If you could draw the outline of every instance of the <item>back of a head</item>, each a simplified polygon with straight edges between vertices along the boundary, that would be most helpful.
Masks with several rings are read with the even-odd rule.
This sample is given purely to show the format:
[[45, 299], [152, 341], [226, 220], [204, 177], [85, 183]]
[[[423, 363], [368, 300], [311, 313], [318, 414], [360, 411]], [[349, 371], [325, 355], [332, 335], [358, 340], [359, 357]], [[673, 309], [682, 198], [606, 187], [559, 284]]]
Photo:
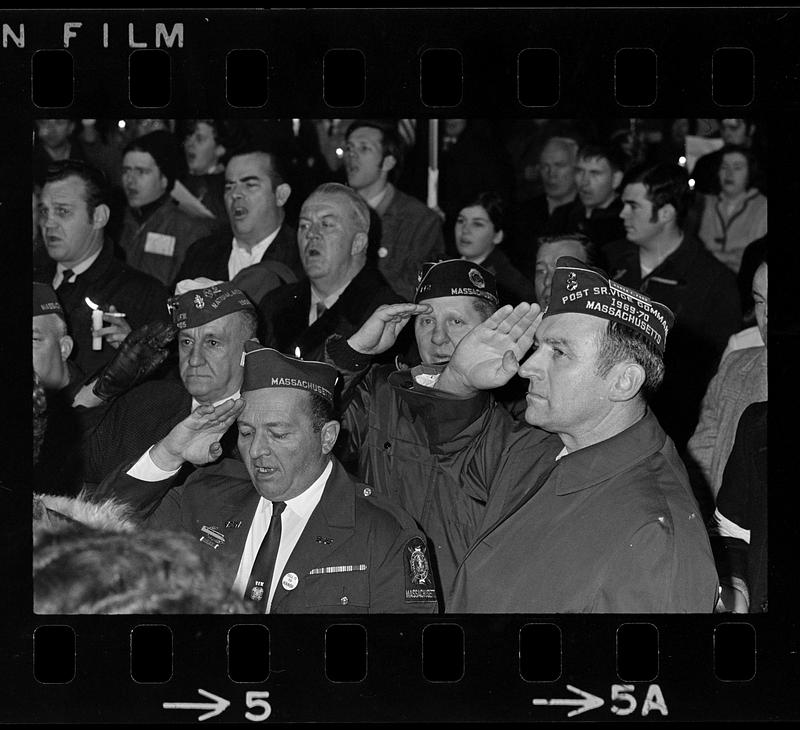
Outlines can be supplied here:
[[248, 613], [254, 612], [230, 592], [228, 582], [212, 552], [189, 534], [143, 529], [130, 532], [98, 530], [76, 522], [71, 526], [40, 534], [33, 555], [34, 612], [41, 614], [161, 614]]
[[653, 216], [665, 205], [671, 205], [676, 211], [675, 221], [679, 229], [683, 227], [689, 208], [691, 196], [688, 173], [685, 168], [675, 163], [660, 162], [654, 165], [643, 163], [632, 167], [625, 175], [620, 186], [623, 191], [626, 186], [640, 184], [645, 186], [647, 199], [651, 201]]

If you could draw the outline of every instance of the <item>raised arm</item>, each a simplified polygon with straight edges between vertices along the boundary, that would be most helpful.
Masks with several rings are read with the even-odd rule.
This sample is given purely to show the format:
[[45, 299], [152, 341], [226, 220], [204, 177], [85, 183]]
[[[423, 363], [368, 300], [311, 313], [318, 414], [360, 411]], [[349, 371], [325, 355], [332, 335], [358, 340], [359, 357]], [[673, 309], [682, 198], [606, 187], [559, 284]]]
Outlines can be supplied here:
[[434, 386], [438, 390], [461, 396], [471, 395], [480, 390], [487, 390], [503, 386], [518, 372], [520, 360], [531, 346], [536, 329], [541, 319], [540, 306], [523, 302], [513, 308], [509, 305], [504, 306], [483, 322], [475, 327], [459, 342], [450, 361]]

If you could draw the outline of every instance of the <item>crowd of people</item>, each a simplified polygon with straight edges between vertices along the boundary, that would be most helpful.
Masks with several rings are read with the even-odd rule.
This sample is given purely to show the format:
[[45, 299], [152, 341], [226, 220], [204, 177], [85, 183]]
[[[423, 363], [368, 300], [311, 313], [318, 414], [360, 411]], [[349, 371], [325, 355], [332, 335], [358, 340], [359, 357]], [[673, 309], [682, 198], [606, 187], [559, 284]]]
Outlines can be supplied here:
[[[278, 612], [627, 613], [766, 611], [767, 184], [764, 172], [765, 129], [752, 119], [574, 120], [391, 119], [179, 120], [37, 119], [33, 153], [34, 599], [39, 612]], [[437, 174], [428, 174], [434, 148]]]

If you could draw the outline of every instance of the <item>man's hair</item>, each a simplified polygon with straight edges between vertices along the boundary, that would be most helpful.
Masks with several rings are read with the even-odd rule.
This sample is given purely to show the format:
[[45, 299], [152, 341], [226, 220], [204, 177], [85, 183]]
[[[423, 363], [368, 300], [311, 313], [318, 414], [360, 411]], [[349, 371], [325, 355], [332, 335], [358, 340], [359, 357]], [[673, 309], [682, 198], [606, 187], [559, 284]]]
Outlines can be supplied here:
[[651, 397], [661, 384], [664, 374], [663, 358], [649, 338], [639, 331], [628, 325], [615, 321], [608, 321], [607, 326], [599, 336], [596, 364], [596, 374], [600, 377], [606, 377], [615, 364], [631, 360], [643, 367], [645, 378], [641, 392], [645, 398]]
[[350, 218], [355, 227], [357, 232], [362, 232], [368, 234], [370, 226], [370, 209], [366, 202], [358, 193], [348, 186], [337, 183], [323, 183], [314, 190], [308, 198], [319, 195], [337, 196], [346, 198], [349, 204], [349, 212]]
[[481, 317], [483, 322], [498, 310], [498, 306], [486, 300], [472, 296], [472, 304], [474, 309]]
[[245, 309], [232, 313], [238, 315], [239, 324], [245, 339], [250, 339], [256, 336], [259, 324], [258, 317], [254, 310]]
[[676, 163], [661, 162], [654, 165], [640, 164], [630, 169], [626, 174], [621, 184], [621, 188], [638, 183], [642, 184], [646, 190], [646, 197], [652, 204], [652, 213], [651, 222], [655, 222], [659, 210], [666, 205], [672, 205], [675, 210], [677, 227], [682, 228], [688, 212], [690, 200], [690, 190], [688, 182], [688, 174], [685, 169]]
[[480, 206], [484, 208], [492, 224], [497, 232], [504, 230], [505, 207], [502, 197], [498, 194], [492, 191], [482, 192], [472, 198], [466, 203], [460, 206], [459, 210], [468, 207]]
[[578, 142], [574, 138], [565, 136], [553, 135], [546, 139], [540, 150], [539, 155], [540, 156], [548, 146], [552, 144], [568, 151], [572, 155], [573, 160], [577, 159], [577, 154], [579, 146]]
[[179, 126], [180, 134], [179, 134], [181, 141], [193, 133], [198, 124], [203, 123], [207, 124], [211, 129], [215, 142], [224, 145], [223, 139], [225, 130], [225, 121], [218, 119], [186, 119], [181, 121]]
[[721, 169], [725, 155], [736, 153], [740, 154], [746, 159], [748, 167], [747, 183], [746, 189], [753, 187], [758, 187], [761, 182], [761, 172], [757, 157], [751, 148], [738, 145], [724, 145], [719, 152], [719, 160], [720, 162], [718, 170]]
[[[755, 118], [739, 118], [744, 124], [748, 134], [752, 134], [752, 129], [756, 122]], [[717, 118], [717, 120], [720, 124], [720, 127], [725, 118]]]
[[606, 160], [613, 172], [625, 172], [629, 164], [629, 158], [619, 145], [607, 144], [586, 144], [578, 151], [577, 160], [587, 160], [602, 159]]
[[270, 180], [274, 192], [279, 185], [284, 183], [288, 180], [285, 162], [282, 156], [275, 151], [256, 144], [244, 144], [237, 147], [227, 154], [226, 165], [235, 157], [254, 154], [266, 155], [269, 159], [270, 163], [268, 167], [267, 174]]
[[316, 433], [320, 432], [325, 423], [336, 419], [336, 410], [332, 402], [319, 394], [308, 391], [309, 403], [309, 408], [313, 431]]
[[60, 160], [52, 163], [48, 166], [44, 182], [45, 184], [63, 181], [71, 177], [76, 177], [82, 180], [84, 184], [84, 195], [89, 216], [91, 217], [98, 205], [107, 204], [109, 199], [108, 184], [105, 176], [102, 171], [89, 164], [79, 160]]
[[564, 241], [575, 242], [579, 244], [583, 249], [586, 257], [585, 263], [597, 266], [600, 257], [597, 245], [586, 235], [579, 233], [570, 233], [568, 234], [541, 236], [536, 239], [537, 251], [541, 246]]
[[404, 161], [404, 149], [402, 141], [397, 129], [397, 120], [365, 119], [356, 119], [349, 126], [346, 133], [346, 140], [357, 129], [365, 127], [377, 129], [381, 134], [382, 160], [388, 156], [394, 156], [396, 163], [394, 168], [388, 172], [387, 178], [392, 181], [399, 177]]

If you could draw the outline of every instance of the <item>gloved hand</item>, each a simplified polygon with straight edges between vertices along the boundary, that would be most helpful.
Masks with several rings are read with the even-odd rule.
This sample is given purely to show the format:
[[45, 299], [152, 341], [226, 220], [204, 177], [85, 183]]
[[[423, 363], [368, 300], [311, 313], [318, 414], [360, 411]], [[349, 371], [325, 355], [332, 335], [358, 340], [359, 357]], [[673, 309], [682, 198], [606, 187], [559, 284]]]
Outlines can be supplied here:
[[176, 336], [178, 329], [174, 324], [161, 321], [157, 321], [145, 325], [130, 333], [122, 343], [113, 359], [99, 371], [92, 391], [99, 398], [107, 402], [125, 392], [143, 380], [163, 363], [168, 354], [167, 346]]

